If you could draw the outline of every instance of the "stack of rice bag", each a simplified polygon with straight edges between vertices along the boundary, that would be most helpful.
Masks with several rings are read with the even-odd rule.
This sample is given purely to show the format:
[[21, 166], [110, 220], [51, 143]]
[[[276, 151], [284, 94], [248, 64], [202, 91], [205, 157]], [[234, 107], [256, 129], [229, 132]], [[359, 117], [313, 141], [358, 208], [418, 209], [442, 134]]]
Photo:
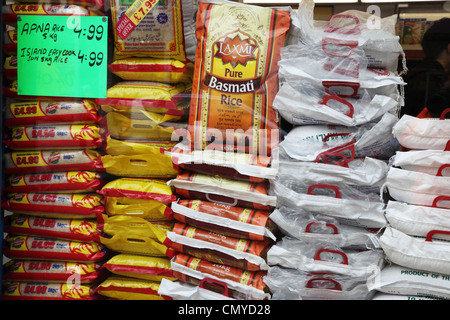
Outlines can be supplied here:
[[289, 43], [282, 51], [280, 65], [280, 89], [273, 104], [285, 120], [294, 126], [280, 144], [280, 167], [277, 177], [271, 184], [271, 193], [277, 197], [278, 205], [270, 217], [285, 235], [268, 251], [267, 260], [271, 267], [265, 280], [275, 299], [369, 299], [374, 293], [366, 287], [368, 279], [379, 273], [384, 263], [379, 237], [387, 223], [384, 214], [384, 200], [379, 196], [388, 171], [387, 160], [400, 148], [392, 133], [392, 128], [398, 121], [396, 113], [401, 103], [399, 89], [404, 83], [394, 71], [402, 51], [394, 32], [396, 17], [381, 19], [381, 29], [370, 28], [370, 15], [360, 11], [351, 11], [333, 15], [328, 21], [313, 21], [313, 1], [302, 1], [293, 21]]
[[141, 17], [136, 27], [126, 36], [121, 32], [122, 18], [128, 16], [134, 7], [132, 2], [110, 1], [113, 44], [113, 60], [108, 67], [111, 73], [116, 76], [104, 99], [96, 99], [102, 117], [101, 124], [105, 139], [105, 152], [100, 159], [102, 168], [114, 178], [98, 192], [104, 196], [105, 212], [102, 216], [99, 230], [103, 233], [99, 241], [113, 252], [114, 256], [102, 266], [112, 274], [95, 289], [99, 295], [109, 298], [128, 300], [158, 300], [170, 298], [157, 293], [161, 279], [175, 280], [169, 263], [174, 253], [164, 243], [166, 232], [173, 229], [170, 204], [177, 199], [166, 182], [176, 176], [178, 172], [174, 167], [169, 152], [179, 140], [177, 130], [184, 128], [189, 107], [192, 82], [192, 65], [188, 49], [195, 46], [193, 35], [195, 6], [193, 1], [169, 1], [145, 2], [147, 15]]
[[450, 299], [449, 285], [450, 277], [449, 253], [450, 217], [450, 174], [449, 169], [450, 151], [450, 122], [444, 118], [450, 110], [445, 110], [440, 119], [430, 118], [420, 118], [404, 115], [394, 127], [393, 132], [404, 149], [396, 153], [391, 159], [391, 164], [386, 181], [386, 191], [389, 197], [386, 209], [387, 228], [379, 241], [389, 262], [378, 277], [373, 278], [368, 286], [380, 292], [373, 298], [378, 299]]
[[[146, 2], [145, 16], [141, 16], [136, 27], [126, 36], [120, 31], [123, 19], [128, 16], [133, 9], [133, 1], [127, 2], [110, 0], [113, 41], [114, 45], [112, 61], [107, 68], [117, 77], [107, 91], [107, 97], [103, 99], [95, 99], [103, 114], [102, 127], [107, 131], [106, 154], [101, 160], [107, 173], [124, 177], [155, 177], [163, 179], [173, 178], [177, 174], [172, 166], [170, 157], [163, 154], [173, 146], [172, 138], [177, 136], [176, 131], [186, 126], [185, 122], [189, 108], [193, 71], [190, 52], [195, 45], [193, 34], [195, 27], [195, 6], [192, 0]], [[139, 11], [134, 15], [142, 15]]]
[[[268, 195], [269, 179], [275, 178], [276, 172], [271, 154], [265, 150], [259, 153], [242, 145], [233, 137], [225, 142], [225, 131], [236, 135], [236, 123], [249, 117], [257, 123], [266, 116], [257, 112], [271, 112], [271, 103], [259, 110], [258, 104], [266, 103], [273, 80], [277, 83], [276, 72], [277, 53], [269, 60], [264, 41], [275, 41], [271, 36], [267, 37], [265, 26], [261, 25], [257, 32], [261, 35], [259, 47], [246, 47], [253, 41], [256, 17], [273, 21], [278, 17], [278, 23], [288, 23], [280, 27], [278, 40], [283, 45], [284, 33], [289, 25], [289, 12], [227, 2], [206, 3], [200, 2], [197, 17], [197, 38], [198, 42], [189, 127], [183, 136], [183, 140], [172, 149], [170, 154], [179, 171], [178, 175], [167, 183], [174, 189], [179, 199], [171, 205], [172, 215], [176, 220], [173, 230], [167, 233], [167, 245], [177, 253], [170, 263], [175, 276], [179, 281], [174, 282], [162, 281], [159, 292], [175, 299], [268, 299], [270, 295], [263, 280], [267, 273], [266, 254], [275, 241], [276, 228], [268, 217], [276, 205], [276, 197]], [[242, 82], [253, 72], [254, 62], [227, 63], [222, 54], [231, 54], [231, 44], [223, 45], [221, 55], [217, 52], [219, 44], [215, 39], [223, 41], [232, 38], [235, 47], [241, 48], [239, 54], [243, 57], [250, 49], [258, 51], [261, 69], [254, 73], [269, 75], [260, 82], [266, 81], [267, 91], [222, 97], [222, 102], [212, 95], [225, 93], [207, 87], [208, 77], [215, 72], [219, 80], [220, 71], [211, 71], [210, 64], [218, 68], [223, 65], [227, 83], [231, 85], [237, 75]], [[216, 138], [208, 142], [204, 148], [196, 144], [196, 134], [203, 129], [217, 133]], [[242, 35], [231, 34], [237, 24], [241, 25], [241, 31], [247, 33], [247, 39]], [[200, 122], [202, 129], [197, 126], [195, 115], [206, 117]], [[250, 96], [255, 96], [253, 106], [244, 100]], [[257, 138], [264, 142], [265, 131], [261, 130]], [[216, 115], [228, 118], [219, 125]], [[240, 131], [248, 129], [238, 124]], [[218, 138], [223, 133], [222, 139]]]
[[[9, 85], [3, 88], [7, 103], [4, 113], [4, 131], [6, 151], [4, 155], [5, 193], [2, 206], [6, 211], [3, 247], [3, 253], [8, 258], [4, 266], [3, 280], [5, 280], [3, 295], [4, 299], [93, 299], [95, 286], [101, 279], [101, 264], [108, 254], [99, 240], [97, 217], [104, 211], [101, 195], [95, 193], [105, 182], [99, 166], [100, 156], [98, 149], [103, 142], [98, 125], [99, 116], [94, 101], [82, 98], [40, 97], [17, 95], [17, 64], [14, 69], [8, 68]], [[17, 53], [17, 36], [14, 30], [18, 15], [24, 14], [73, 15], [102, 15], [103, 3], [89, 1], [64, 5], [23, 1], [2, 7], [3, 21], [8, 24], [4, 50], [11, 57], [7, 61], [14, 61]]]

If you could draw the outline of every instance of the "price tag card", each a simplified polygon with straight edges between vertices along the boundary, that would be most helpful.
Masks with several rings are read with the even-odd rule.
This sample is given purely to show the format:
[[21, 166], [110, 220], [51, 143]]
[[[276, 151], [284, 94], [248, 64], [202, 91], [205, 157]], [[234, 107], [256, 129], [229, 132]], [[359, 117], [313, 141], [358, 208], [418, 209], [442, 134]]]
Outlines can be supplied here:
[[93, 98], [106, 98], [107, 84], [107, 48], [108, 28], [107, 17], [101, 16], [59, 16], [19, 15], [17, 23], [17, 33], [18, 47], [17, 51], [18, 65], [18, 95], [47, 96]]

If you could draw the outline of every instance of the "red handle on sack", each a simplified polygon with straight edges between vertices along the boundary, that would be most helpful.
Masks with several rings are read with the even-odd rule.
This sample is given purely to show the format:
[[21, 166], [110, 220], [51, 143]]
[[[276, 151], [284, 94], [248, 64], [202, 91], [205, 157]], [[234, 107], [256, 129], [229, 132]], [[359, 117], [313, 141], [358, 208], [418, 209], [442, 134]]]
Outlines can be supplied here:
[[[310, 222], [305, 228], [305, 233], [318, 233], [316, 232], [312, 232], [311, 229], [314, 225], [322, 225], [321, 223], [317, 222]], [[334, 224], [329, 223], [325, 223], [325, 226], [332, 229], [333, 230], [333, 234], [339, 234], [338, 229]]]
[[[324, 52], [330, 55], [338, 56], [343, 57], [347, 57], [351, 55], [356, 47], [358, 46], [358, 41], [349, 41], [338, 39], [326, 37], [322, 39], [322, 48]], [[344, 53], [340, 53], [334, 52], [328, 50], [327, 47], [328, 43], [329, 44], [335, 45], [343, 47], [348, 47], [350, 48], [348, 52]]]
[[313, 190], [318, 188], [319, 189], [330, 189], [334, 191], [335, 193], [335, 198], [341, 198], [340, 192], [337, 186], [332, 185], [328, 184], [314, 184], [308, 187], [307, 194], [310, 195], [314, 195]]
[[441, 114], [440, 119], [441, 120], [445, 120], [446, 114], [450, 112], [450, 108], [445, 109]]
[[[354, 97], [357, 95], [360, 87], [360, 83], [356, 82], [340, 81], [322, 81], [322, 84], [326, 92], [330, 94], [335, 94], [342, 97], [348, 97], [346, 98]], [[346, 94], [348, 93], [335, 92], [333, 93], [330, 89], [334, 87], [344, 87], [352, 89], [351, 93]]]
[[331, 100], [334, 100], [339, 102], [345, 105], [349, 108], [349, 112], [343, 114], [351, 118], [353, 118], [354, 112], [354, 108], [352, 104], [343, 98], [336, 95], [326, 95], [319, 103], [321, 104], [331, 108], [327, 103]]
[[426, 237], [426, 240], [424, 241], [428, 241], [431, 242], [434, 235], [437, 234], [441, 234], [450, 235], [450, 231], [440, 230], [432, 230], [429, 232], [428, 233]]
[[[360, 24], [359, 18], [353, 15], [345, 14], [337, 14], [330, 17], [326, 26], [324, 30], [324, 32], [330, 33], [349, 34], [353, 34], [357, 35], [361, 33]], [[355, 24], [355, 26], [351, 28], [345, 27], [347, 28], [341, 27], [335, 27], [331, 24], [334, 19], [342, 19], [342, 18], [354, 20]]]
[[324, 252], [328, 252], [338, 254], [342, 256], [343, 260], [344, 261], [340, 263], [343, 264], [348, 265], [348, 258], [346, 254], [340, 251], [335, 250], [331, 249], [323, 248], [317, 251], [314, 257], [314, 260], [324, 261], [328, 261], [326, 260], [321, 259], [321, 254]]
[[353, 69], [341, 67], [337, 67], [332, 63], [330, 59], [323, 65], [324, 70], [342, 75], [353, 78], [359, 78], [359, 71], [360, 65], [359, 63], [356, 59], [348, 57], [350, 58], [345, 58], [349, 61], [353, 61], [355, 66]]
[[436, 175], [437, 176], [443, 176], [442, 172], [445, 168], [449, 168], [450, 166], [450, 164], [443, 164], [439, 169]]
[[326, 142], [330, 137], [343, 136], [348, 136], [351, 134], [349, 133], [332, 133], [334, 134], [329, 134], [324, 137], [323, 142]]
[[433, 202], [432, 207], [439, 208], [438, 205], [437, 207], [438, 202], [446, 200], [449, 200], [450, 202], [450, 196], [439, 196], [435, 198]]
[[203, 278], [200, 283], [199, 286], [200, 288], [215, 292], [223, 295], [227, 297], [231, 297], [229, 292], [228, 287], [224, 282], [214, 279], [208, 278]]
[[[319, 163], [322, 161], [326, 164], [337, 165], [348, 168], [348, 158], [344, 155], [340, 153], [336, 152], [328, 151], [327, 151], [320, 153], [317, 157], [316, 156], [315, 163]], [[332, 158], [330, 157], [334, 157], [341, 158], [343, 159], [340, 161], [335, 161], [331, 162], [328, 160]]]
[[306, 288], [316, 288], [316, 285], [315, 287], [314, 282], [318, 282], [319, 281], [324, 282], [322, 281], [330, 282], [333, 286], [334, 287], [327, 288], [325, 289], [342, 291], [342, 287], [341, 286], [336, 280], [325, 278], [315, 278], [308, 280], [308, 282], [306, 284]]

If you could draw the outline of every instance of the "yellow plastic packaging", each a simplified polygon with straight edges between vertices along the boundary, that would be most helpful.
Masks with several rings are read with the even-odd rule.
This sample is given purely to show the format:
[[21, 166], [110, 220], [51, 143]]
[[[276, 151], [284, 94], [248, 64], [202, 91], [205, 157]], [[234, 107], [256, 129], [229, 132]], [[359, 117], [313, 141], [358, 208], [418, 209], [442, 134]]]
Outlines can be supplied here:
[[167, 151], [170, 151], [178, 142], [166, 141], [153, 141], [149, 142], [140, 140], [119, 140], [112, 137], [108, 136], [106, 140], [106, 153], [110, 155], [116, 156], [123, 155], [131, 155], [146, 154], [154, 156], [159, 156]]
[[123, 254], [118, 254], [102, 265], [104, 268], [117, 275], [146, 280], [155, 281], [160, 281], [164, 278], [172, 281], [176, 279], [173, 275], [171, 267], [170, 259], [165, 257], [151, 257], [139, 255]]
[[129, 215], [143, 218], [149, 221], [160, 221], [169, 220], [170, 215], [172, 214], [172, 210], [170, 206], [162, 202], [155, 200], [135, 199], [127, 197], [105, 197], [105, 210], [107, 214], [111, 216], [122, 215]]
[[158, 292], [160, 283], [159, 282], [115, 276], [111, 276], [100, 284], [95, 290], [95, 292], [103, 296], [121, 300], [169, 300], [170, 298], [158, 295]]

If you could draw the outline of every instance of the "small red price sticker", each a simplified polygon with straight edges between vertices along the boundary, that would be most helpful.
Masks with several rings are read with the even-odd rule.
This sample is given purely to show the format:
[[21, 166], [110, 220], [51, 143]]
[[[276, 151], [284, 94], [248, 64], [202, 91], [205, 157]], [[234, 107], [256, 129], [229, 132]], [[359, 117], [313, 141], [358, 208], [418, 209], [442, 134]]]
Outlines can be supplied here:
[[118, 22], [116, 28], [117, 33], [119, 37], [124, 41], [128, 36], [147, 14], [151, 11], [158, 1], [159, 0], [136, 0], [128, 9]]

